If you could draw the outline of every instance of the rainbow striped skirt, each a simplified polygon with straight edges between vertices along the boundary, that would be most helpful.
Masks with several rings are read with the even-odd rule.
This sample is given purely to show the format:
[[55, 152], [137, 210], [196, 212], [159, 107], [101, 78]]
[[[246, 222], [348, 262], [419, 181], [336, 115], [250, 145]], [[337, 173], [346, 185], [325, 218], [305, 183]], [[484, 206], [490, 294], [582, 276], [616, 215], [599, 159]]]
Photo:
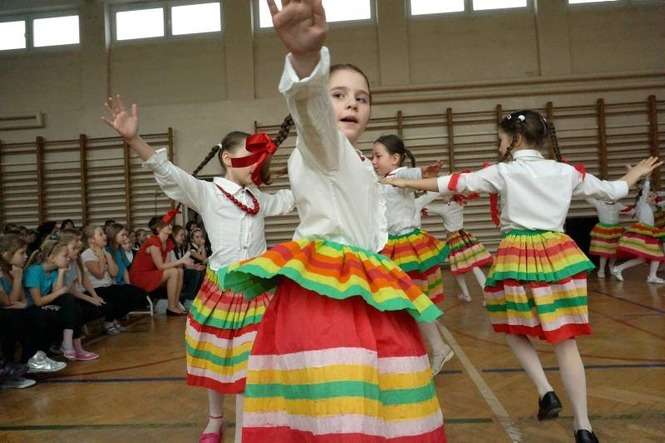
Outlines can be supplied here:
[[245, 293], [250, 298], [275, 286], [275, 295], [260, 325], [249, 360], [245, 395], [242, 438], [244, 443], [285, 442], [394, 442], [415, 443], [446, 442], [442, 414], [433, 382], [427, 354], [415, 321], [432, 321], [442, 314], [400, 268], [384, 256], [358, 248], [317, 239], [291, 241], [272, 248], [261, 256], [229, 266], [222, 277], [224, 288]]
[[632, 257], [641, 258], [650, 261], [665, 261], [665, 254], [662, 248], [662, 242], [665, 235], [665, 230], [640, 223], [635, 223], [627, 228], [619, 241], [617, 253], [620, 257]]
[[594, 266], [572, 239], [563, 233], [544, 231], [512, 230], [505, 235], [498, 248], [495, 261], [488, 276], [485, 288], [486, 306], [493, 328], [496, 332], [537, 337], [552, 343], [591, 333], [588, 319], [586, 275]]
[[472, 268], [492, 264], [493, 260], [491, 256], [486, 249], [476, 238], [473, 234], [467, 232], [462, 230], [447, 233], [446, 244], [450, 251], [448, 258], [450, 269], [453, 274], [463, 274], [470, 271]]
[[381, 254], [389, 258], [402, 269], [433, 303], [441, 303], [444, 299], [443, 280], [441, 266], [448, 256], [448, 249], [445, 244], [423, 230], [416, 228], [409, 233], [397, 235], [389, 235], [389, 239]]
[[224, 393], [240, 393], [244, 391], [248, 357], [260, 322], [273, 294], [266, 292], [248, 302], [241, 294], [220, 290], [219, 280], [214, 270], [208, 269], [203, 283], [191, 307], [187, 320], [185, 337], [187, 364], [187, 381], [189, 385], [205, 387]]
[[617, 256], [617, 248], [619, 244], [619, 241], [625, 229], [620, 225], [610, 225], [601, 223], [597, 223], [592, 230], [590, 234], [591, 240], [589, 254], [591, 255], [611, 258]]

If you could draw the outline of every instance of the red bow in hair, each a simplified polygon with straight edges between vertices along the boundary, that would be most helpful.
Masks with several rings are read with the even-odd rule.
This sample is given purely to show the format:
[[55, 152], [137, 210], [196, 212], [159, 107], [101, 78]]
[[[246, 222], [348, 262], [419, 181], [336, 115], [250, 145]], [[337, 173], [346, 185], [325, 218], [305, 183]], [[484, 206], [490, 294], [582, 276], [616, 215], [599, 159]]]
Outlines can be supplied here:
[[170, 224], [174, 219], [179, 212], [180, 214], [180, 206], [179, 204], [176, 208], [169, 211], [161, 218], [161, 221], [166, 224]]
[[232, 158], [231, 161], [232, 166], [242, 168], [257, 164], [252, 174], [252, 180], [257, 186], [262, 185], [261, 172], [262, 167], [266, 160], [276, 152], [277, 147], [270, 137], [264, 133], [259, 133], [248, 136], [246, 140], [246, 150], [253, 154], [243, 157]]

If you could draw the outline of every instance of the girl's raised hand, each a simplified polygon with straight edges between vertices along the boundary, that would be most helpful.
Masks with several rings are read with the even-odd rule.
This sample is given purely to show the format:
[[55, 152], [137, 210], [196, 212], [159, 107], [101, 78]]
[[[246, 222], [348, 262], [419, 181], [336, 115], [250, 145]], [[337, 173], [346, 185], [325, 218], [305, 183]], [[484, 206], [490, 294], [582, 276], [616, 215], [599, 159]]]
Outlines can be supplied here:
[[125, 139], [128, 140], [135, 138], [138, 132], [138, 112], [137, 105], [133, 104], [131, 108], [131, 112], [127, 111], [119, 94], [115, 98], [109, 97], [105, 104], [105, 106], [110, 115], [110, 118], [102, 117], [103, 121]]
[[327, 26], [322, 0], [282, 0], [282, 9], [279, 10], [274, 0], [267, 0], [275, 30], [287, 49], [296, 57], [314, 54], [318, 55], [326, 36]]
[[634, 186], [641, 178], [649, 176], [653, 170], [664, 164], [660, 161], [658, 157], [650, 157], [639, 162], [635, 165], [629, 168], [628, 167], [628, 171], [621, 179], [627, 182], [630, 187]]

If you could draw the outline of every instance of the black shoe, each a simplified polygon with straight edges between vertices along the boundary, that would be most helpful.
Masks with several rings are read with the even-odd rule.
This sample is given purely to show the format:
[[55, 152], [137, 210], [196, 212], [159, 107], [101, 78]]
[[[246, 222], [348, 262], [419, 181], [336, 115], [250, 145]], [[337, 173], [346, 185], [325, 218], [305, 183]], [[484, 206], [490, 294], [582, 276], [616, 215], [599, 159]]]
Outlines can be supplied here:
[[574, 435], [576, 443], [597, 443], [599, 442], [597, 438], [593, 432], [588, 430], [580, 429], [582, 430], [575, 431]]
[[545, 394], [539, 401], [538, 419], [539, 421], [557, 418], [562, 408], [561, 402], [553, 390]]

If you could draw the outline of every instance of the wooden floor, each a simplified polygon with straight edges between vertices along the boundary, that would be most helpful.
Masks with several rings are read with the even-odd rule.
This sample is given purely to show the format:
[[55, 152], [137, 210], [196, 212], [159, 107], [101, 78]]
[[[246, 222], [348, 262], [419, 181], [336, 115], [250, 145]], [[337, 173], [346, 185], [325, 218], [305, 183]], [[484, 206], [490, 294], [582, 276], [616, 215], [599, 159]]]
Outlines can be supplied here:
[[[183, 341], [184, 319], [143, 318], [133, 323], [130, 332], [114, 337], [101, 337], [90, 344], [90, 349], [101, 354], [100, 361], [74, 363], [58, 375], [39, 377], [39, 384], [30, 389], [0, 391], [0, 442], [195, 442], [206, 420], [206, 390], [186, 386], [184, 381], [185, 365]], [[590, 415], [596, 432], [602, 442], [665, 442], [665, 288], [646, 285], [644, 268], [632, 273], [626, 272], [626, 282], [621, 283], [608, 279], [600, 281], [593, 277], [589, 281], [590, 316], [594, 334], [578, 341], [587, 370]], [[473, 304], [465, 304], [456, 300], [454, 283], [448, 279], [445, 324], [464, 355], [451, 361], [436, 382], [446, 421], [446, 432], [450, 442], [511, 442], [507, 430], [513, 433], [513, 440], [527, 442], [572, 442], [570, 407], [558, 373], [552, 349], [547, 345], [538, 344], [548, 375], [564, 404], [562, 418], [541, 424], [534, 417], [537, 405], [535, 390], [500, 336], [492, 332], [480, 301], [480, 290], [468, 276], [469, 286], [475, 287]], [[226, 416], [233, 418], [233, 401], [227, 398]], [[231, 427], [224, 442], [233, 442]]]

